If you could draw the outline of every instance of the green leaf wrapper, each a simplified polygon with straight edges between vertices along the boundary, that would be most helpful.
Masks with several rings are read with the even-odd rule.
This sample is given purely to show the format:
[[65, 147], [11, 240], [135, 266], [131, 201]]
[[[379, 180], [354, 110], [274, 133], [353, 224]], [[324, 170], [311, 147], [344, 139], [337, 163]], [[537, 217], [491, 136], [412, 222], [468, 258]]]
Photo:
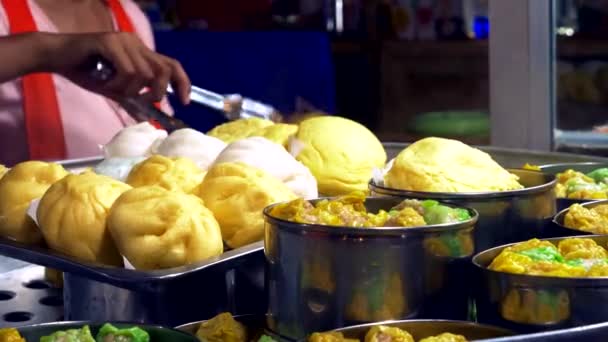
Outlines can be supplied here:
[[119, 329], [110, 324], [104, 324], [97, 335], [96, 342], [106, 342], [105, 339], [108, 335], [114, 335], [114, 341], [127, 342], [149, 342], [150, 338], [148, 333], [142, 329], [138, 327], [134, 327], [123, 329]]
[[40, 342], [54, 342], [58, 341], [65, 342], [96, 342], [92, 335], [89, 326], [85, 326], [80, 329], [72, 329], [64, 331], [60, 331], [56, 332], [51, 335], [42, 337], [40, 338]]
[[542, 261], [564, 263], [564, 258], [560, 255], [558, 250], [554, 247], [539, 247], [523, 251], [518, 252], [518, 253], [529, 257], [533, 260], [538, 261]]
[[593, 171], [587, 174], [588, 177], [593, 178], [595, 182], [600, 183], [608, 183], [608, 168], [601, 168]]

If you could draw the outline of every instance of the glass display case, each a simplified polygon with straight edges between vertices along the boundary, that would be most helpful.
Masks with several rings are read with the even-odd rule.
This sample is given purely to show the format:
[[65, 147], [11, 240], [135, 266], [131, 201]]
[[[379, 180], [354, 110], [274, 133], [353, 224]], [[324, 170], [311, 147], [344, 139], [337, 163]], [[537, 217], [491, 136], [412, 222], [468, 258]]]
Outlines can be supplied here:
[[528, 0], [504, 1], [492, 0], [490, 4], [491, 39], [490, 56], [492, 131], [492, 144], [501, 146], [591, 154], [604, 156], [608, 154], [608, 1], [543, 0], [533, 1]]

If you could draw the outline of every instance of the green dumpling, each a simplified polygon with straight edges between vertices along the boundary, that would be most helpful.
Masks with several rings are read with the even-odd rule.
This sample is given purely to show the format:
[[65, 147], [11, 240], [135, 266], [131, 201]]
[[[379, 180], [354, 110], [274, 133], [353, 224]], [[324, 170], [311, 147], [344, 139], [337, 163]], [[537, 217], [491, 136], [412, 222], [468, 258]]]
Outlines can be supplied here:
[[593, 179], [597, 183], [608, 183], [608, 168], [601, 168], [593, 171], [587, 174], [587, 176]]
[[89, 326], [85, 326], [80, 329], [72, 329], [64, 331], [60, 331], [56, 332], [51, 335], [40, 338], [40, 342], [96, 342], [92, 335]]
[[110, 324], [104, 324], [97, 335], [97, 342], [149, 342], [150, 338], [148, 333], [142, 329], [138, 327], [133, 327], [125, 329], [119, 329]]

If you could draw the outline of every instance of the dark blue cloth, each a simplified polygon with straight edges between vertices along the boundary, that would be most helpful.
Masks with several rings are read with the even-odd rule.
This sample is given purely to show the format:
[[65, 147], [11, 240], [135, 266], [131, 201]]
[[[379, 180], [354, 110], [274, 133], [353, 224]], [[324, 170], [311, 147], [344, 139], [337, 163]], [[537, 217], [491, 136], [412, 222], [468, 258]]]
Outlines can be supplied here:
[[[181, 62], [191, 78], [193, 84], [222, 94], [237, 93], [270, 104], [283, 113], [293, 112], [297, 96], [301, 97], [318, 109], [330, 113], [336, 112], [334, 70], [329, 37], [323, 32], [217, 32], [195, 31], [155, 32], [158, 51], [173, 57]], [[176, 115], [194, 128], [205, 132], [224, 121], [221, 115], [195, 104], [185, 107], [181, 106], [172, 98], [172, 104], [176, 111]]]

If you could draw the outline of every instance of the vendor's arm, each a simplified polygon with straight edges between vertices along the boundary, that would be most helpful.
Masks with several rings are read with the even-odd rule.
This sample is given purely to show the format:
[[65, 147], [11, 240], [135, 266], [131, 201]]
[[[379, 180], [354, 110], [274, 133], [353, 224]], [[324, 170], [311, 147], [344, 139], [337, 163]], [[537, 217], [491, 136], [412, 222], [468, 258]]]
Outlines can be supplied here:
[[[187, 103], [190, 86], [190, 82], [180, 63], [168, 57], [156, 53], [145, 46], [137, 36], [129, 33], [67, 34], [34, 33], [0, 37], [0, 84], [33, 72], [49, 72], [61, 74], [83, 87], [118, 101], [125, 96], [138, 96], [141, 89], [146, 88], [151, 89], [145, 96], [148, 101], [158, 101], [163, 98], [169, 81], [175, 86], [182, 102]], [[112, 80], [104, 84], [95, 84], [81, 68], [83, 64], [96, 54], [110, 61], [116, 70], [116, 75]]]

